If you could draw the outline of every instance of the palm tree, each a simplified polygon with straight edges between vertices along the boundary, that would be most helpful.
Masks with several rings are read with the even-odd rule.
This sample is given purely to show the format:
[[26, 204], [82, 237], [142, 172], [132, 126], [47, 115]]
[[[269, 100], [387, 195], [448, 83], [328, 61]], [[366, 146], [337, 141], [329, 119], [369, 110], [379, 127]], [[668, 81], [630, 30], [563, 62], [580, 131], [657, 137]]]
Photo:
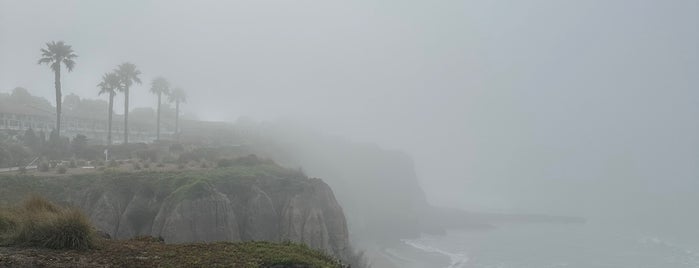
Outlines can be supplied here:
[[169, 101], [171, 102], [175, 102], [175, 134], [179, 133], [179, 109], [180, 103], [182, 103], [186, 102], [186, 94], [183, 89], [182, 89], [178, 87], [173, 90], [172, 91], [169, 96]]
[[61, 115], [61, 108], [62, 100], [60, 75], [61, 77], [61, 64], [65, 65], [69, 72], [72, 71], [76, 63], [74, 60], [77, 56], [72, 49], [70, 45], [67, 45], [62, 41], [57, 42], [53, 41], [46, 44], [47, 48], [41, 48], [42, 56], [38, 61], [38, 64], [48, 64], [55, 74], [55, 80], [56, 112], [57, 116], [56, 125], [56, 132], [60, 137]]
[[113, 72], [103, 75], [102, 80], [98, 85], [99, 89], [100, 87], [99, 95], [105, 94], [109, 94], [108, 119], [108, 125], [107, 144], [110, 145], [112, 144], [112, 125], [113, 105], [113, 101], [117, 91], [120, 85], [120, 77], [116, 73]]
[[124, 93], [125, 97], [124, 108], [124, 144], [128, 144], [128, 133], [129, 135], [128, 126], [129, 102], [129, 91], [134, 82], [141, 85], [141, 81], [138, 75], [141, 75], [141, 71], [137, 69], [136, 65], [126, 62], [118, 66], [115, 72], [120, 78], [120, 86], [118, 90]]
[[156, 94], [158, 98], [157, 113], [157, 119], [156, 123], [157, 127], [156, 132], [156, 140], [160, 140], [160, 128], [161, 106], [161, 102], [162, 94], [169, 94], [169, 90], [170, 84], [165, 78], [161, 77], [156, 77], [152, 82], [151, 93]]

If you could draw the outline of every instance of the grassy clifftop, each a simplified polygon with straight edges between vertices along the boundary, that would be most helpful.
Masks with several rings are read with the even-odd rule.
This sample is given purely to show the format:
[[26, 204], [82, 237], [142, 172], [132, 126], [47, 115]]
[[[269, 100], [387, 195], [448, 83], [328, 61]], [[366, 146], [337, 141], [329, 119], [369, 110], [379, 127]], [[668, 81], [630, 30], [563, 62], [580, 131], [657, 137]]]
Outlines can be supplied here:
[[272, 186], [273, 190], [277, 190], [292, 193], [302, 185], [308, 182], [308, 178], [302, 173], [296, 170], [284, 168], [273, 163], [253, 163], [251, 164], [238, 164], [223, 168], [218, 168], [191, 170], [158, 170], [136, 171], [107, 170], [60, 176], [51, 175], [17, 174], [0, 175], [0, 204], [12, 204], [20, 201], [29, 193], [39, 194], [51, 200], [65, 202], [64, 197], [73, 193], [96, 188], [119, 190], [127, 194], [135, 189], [150, 191], [160, 198], [171, 195], [175, 198], [195, 197], [202, 192], [202, 186], [209, 184], [225, 185], [229, 188], [245, 189], [251, 185], [261, 185]]
[[83, 251], [67, 250], [53, 250], [38, 248], [0, 247], [0, 267], [252, 267], [292, 267], [297, 268], [304, 267], [332, 268], [344, 267], [331, 257], [302, 245], [289, 243], [251, 242], [244, 242], [234, 243], [228, 242], [181, 244], [165, 244], [151, 238], [137, 238], [129, 240], [106, 240], [100, 243], [97, 248]]
[[32, 197], [19, 206], [0, 208], [0, 267], [343, 267], [336, 259], [324, 253], [311, 249], [305, 245], [286, 242], [282, 243], [260, 242], [225, 242], [209, 243], [165, 244], [162, 240], [144, 236], [128, 240], [112, 240], [99, 238], [88, 220], [78, 210], [59, 207], [40, 198]]

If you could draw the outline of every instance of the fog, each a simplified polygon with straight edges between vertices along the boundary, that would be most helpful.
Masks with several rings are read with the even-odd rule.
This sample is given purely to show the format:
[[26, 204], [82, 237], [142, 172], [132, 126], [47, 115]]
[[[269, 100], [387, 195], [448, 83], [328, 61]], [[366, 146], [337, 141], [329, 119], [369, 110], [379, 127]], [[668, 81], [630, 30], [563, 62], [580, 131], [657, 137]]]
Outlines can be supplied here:
[[[53, 76], [46, 66], [36, 64], [40, 48], [50, 41], [65, 40], [78, 54], [76, 70], [63, 75], [64, 95], [72, 93], [96, 99], [101, 75], [127, 60], [142, 69], [144, 84], [132, 89], [132, 107], [155, 105], [155, 97], [148, 92], [150, 79], [163, 75], [190, 94], [183, 114], [197, 119], [235, 122], [241, 116], [257, 121], [291, 121], [323, 132], [406, 152], [413, 157], [419, 181], [431, 204], [482, 211], [544, 213], [630, 221], [652, 228], [667, 229], [699, 225], [695, 214], [699, 187], [699, 33], [699, 2], [691, 0], [585, 1], [268, 1], [0, 1], [0, 91], [7, 92], [18, 86], [53, 100]], [[122, 113], [122, 99], [117, 98], [116, 113]]]

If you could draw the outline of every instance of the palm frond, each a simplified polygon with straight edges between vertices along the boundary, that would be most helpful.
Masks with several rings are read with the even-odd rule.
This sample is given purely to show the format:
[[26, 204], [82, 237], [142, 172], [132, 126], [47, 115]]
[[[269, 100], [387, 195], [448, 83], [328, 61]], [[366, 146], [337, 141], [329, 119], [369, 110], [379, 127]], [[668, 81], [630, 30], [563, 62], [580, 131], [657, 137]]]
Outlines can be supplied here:
[[127, 87], [131, 85], [135, 82], [141, 85], [141, 81], [138, 75], [141, 75], [141, 71], [137, 69], [136, 65], [128, 62], [123, 62], [125, 63], [120, 64], [115, 71], [121, 78], [123, 84]]
[[38, 64], [49, 64], [51, 69], [56, 73], [60, 68], [60, 64], [63, 63], [67, 67], [68, 71], [72, 71], [75, 65], [75, 61], [73, 59], [77, 57], [70, 45], [66, 45], [63, 41], [54, 41], [46, 43], [46, 48], [41, 48], [42, 58], [38, 59]]
[[115, 73], [111, 72], [113, 73], [107, 73], [102, 76], [102, 81], [97, 85], [100, 90], [98, 95], [107, 94], [107, 93], [111, 95], [116, 94], [116, 90], [119, 88], [120, 82], [119, 76]]
[[55, 72], [58, 72], [60, 68], [60, 63], [62, 62], [58, 61], [54, 61], [51, 65], [51, 67], [50, 65], [51, 69]]
[[68, 71], [72, 71], [75, 65], [75, 61], [71, 59], [65, 58], [64, 60], [63, 58], [63, 63], [64, 63], [68, 70]]
[[43, 58], [44, 57], [53, 57], [53, 53], [50, 51], [46, 49], [42, 48], [40, 49], [42, 53]]
[[169, 95], [168, 96], [169, 102], [186, 102], [186, 94], [182, 88], [178, 87], [174, 89], [173, 89]]
[[54, 60], [51, 58], [46, 57], [39, 59], [37, 63], [38, 64], [43, 64], [52, 62]]
[[157, 77], [152, 81], [151, 86], [150, 92], [154, 93], [155, 94], [165, 94], [169, 93], [170, 83], [165, 78], [158, 76], [160, 77]]

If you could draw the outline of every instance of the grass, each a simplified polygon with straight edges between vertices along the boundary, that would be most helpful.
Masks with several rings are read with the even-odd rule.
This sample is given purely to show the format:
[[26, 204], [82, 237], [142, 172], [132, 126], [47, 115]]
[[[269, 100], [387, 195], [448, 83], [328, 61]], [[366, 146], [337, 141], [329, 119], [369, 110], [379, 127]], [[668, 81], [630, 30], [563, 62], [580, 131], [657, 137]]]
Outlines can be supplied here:
[[55, 249], [76, 249], [83, 250], [95, 247], [95, 234], [89, 221], [79, 210], [59, 207], [39, 197], [30, 197], [20, 206], [0, 209], [0, 245], [8, 246], [41, 247]]
[[230, 242], [179, 244], [165, 244], [154, 238], [146, 237], [140, 237], [129, 240], [105, 240], [96, 250], [78, 251], [30, 250], [19, 248], [0, 249], [0, 267], [10, 266], [15, 267], [20, 267], [24, 264], [40, 267], [232, 267], [255, 268], [261, 267], [314, 268], [341, 268], [346, 267], [333, 258], [303, 245], [288, 243], [256, 242]]

